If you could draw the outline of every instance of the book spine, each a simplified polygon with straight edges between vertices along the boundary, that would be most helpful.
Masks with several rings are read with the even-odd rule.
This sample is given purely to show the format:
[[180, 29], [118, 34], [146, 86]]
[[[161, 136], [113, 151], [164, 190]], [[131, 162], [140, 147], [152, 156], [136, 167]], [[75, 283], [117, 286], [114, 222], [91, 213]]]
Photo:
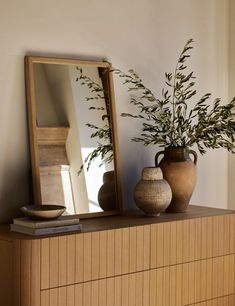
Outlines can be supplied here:
[[35, 229], [34, 231], [35, 235], [43, 235], [50, 234], [61, 233], [75, 231], [80, 231], [82, 228], [81, 224], [77, 224], [79, 225], [66, 226], [56, 227], [49, 228]]

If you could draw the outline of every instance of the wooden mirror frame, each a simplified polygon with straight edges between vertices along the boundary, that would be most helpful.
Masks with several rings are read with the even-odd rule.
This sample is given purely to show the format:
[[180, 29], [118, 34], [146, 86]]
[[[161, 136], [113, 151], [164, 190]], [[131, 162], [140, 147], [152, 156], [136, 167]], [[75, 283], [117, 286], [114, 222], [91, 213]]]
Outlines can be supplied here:
[[78, 214], [80, 218], [87, 218], [119, 214], [123, 211], [122, 202], [122, 197], [120, 175], [120, 167], [119, 156], [118, 141], [116, 117], [114, 90], [113, 81], [111, 70], [111, 65], [109, 62], [88, 60], [84, 60], [63, 58], [59, 58], [35, 56], [29, 56], [25, 55], [25, 74], [26, 96], [28, 115], [28, 124], [30, 144], [30, 149], [32, 172], [33, 198], [34, 202], [33, 204], [42, 204], [40, 180], [39, 163], [39, 156], [37, 146], [36, 106], [35, 87], [34, 81], [33, 64], [44, 64], [67, 65], [77, 65], [75, 66], [83, 65], [88, 67], [107, 68], [108, 70], [108, 85], [110, 96], [111, 124], [113, 140], [114, 168], [115, 170], [116, 193], [118, 208], [117, 210], [89, 213]]

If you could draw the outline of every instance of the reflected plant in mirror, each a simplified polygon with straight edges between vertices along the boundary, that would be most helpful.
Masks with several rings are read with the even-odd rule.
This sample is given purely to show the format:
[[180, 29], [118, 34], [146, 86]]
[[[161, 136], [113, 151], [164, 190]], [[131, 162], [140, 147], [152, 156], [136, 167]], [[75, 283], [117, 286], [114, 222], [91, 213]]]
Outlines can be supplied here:
[[78, 172], [78, 176], [81, 173], [85, 164], [88, 171], [93, 161], [100, 156], [102, 161], [101, 162], [100, 167], [104, 164], [110, 164], [113, 160], [112, 132], [110, 123], [111, 119], [110, 112], [110, 99], [108, 94], [101, 85], [97, 83], [89, 77], [83, 73], [83, 68], [77, 67], [79, 74], [76, 80], [79, 83], [88, 87], [92, 95], [85, 97], [85, 102], [89, 104], [88, 108], [92, 111], [95, 111], [97, 116], [101, 117], [102, 123], [100, 127], [92, 123], [85, 123], [93, 131], [90, 135], [91, 138], [95, 138], [98, 146], [86, 157]]
[[[78, 73], [77, 81], [79, 86], [85, 86], [89, 91], [88, 96], [84, 97], [84, 102], [86, 106], [93, 114], [89, 118], [95, 118], [96, 124], [90, 121], [84, 125], [91, 129], [90, 136], [95, 142], [95, 146], [87, 156], [83, 156], [83, 163], [78, 172], [79, 176], [83, 170], [85, 165], [85, 176], [89, 177], [89, 170], [93, 163], [100, 168], [104, 168], [106, 170], [103, 174], [103, 185], [99, 188], [98, 195], [98, 202], [100, 207], [105, 211], [112, 209], [115, 209], [116, 204], [115, 176], [113, 165], [113, 146], [111, 124], [110, 95], [106, 88], [104, 76], [108, 72], [107, 69], [98, 69], [99, 76], [96, 80], [84, 73], [83, 69], [81, 67], [77, 67]], [[98, 81], [100, 77], [102, 84]]]
[[110, 71], [110, 64], [105, 62], [85, 61], [65, 59], [58, 59], [35, 57], [26, 57], [26, 82], [31, 154], [34, 194], [34, 204], [43, 204], [66, 205], [66, 214], [78, 214], [82, 217], [96, 216], [114, 214], [120, 211], [120, 193], [118, 156], [115, 109], [113, 96], [112, 77]]

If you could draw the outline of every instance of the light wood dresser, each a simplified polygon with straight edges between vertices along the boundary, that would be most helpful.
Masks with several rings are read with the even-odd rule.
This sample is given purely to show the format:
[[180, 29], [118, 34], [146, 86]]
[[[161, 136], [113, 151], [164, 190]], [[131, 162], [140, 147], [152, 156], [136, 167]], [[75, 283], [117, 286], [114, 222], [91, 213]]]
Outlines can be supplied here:
[[234, 291], [235, 263], [235, 214], [231, 211], [190, 206], [189, 212], [181, 214], [165, 214], [159, 217], [151, 218], [138, 214], [82, 220], [83, 231], [79, 233], [36, 238], [9, 232], [8, 226], [2, 226], [0, 230], [0, 306], [137, 306], [184, 306], [188, 305], [207, 306], [235, 306]]

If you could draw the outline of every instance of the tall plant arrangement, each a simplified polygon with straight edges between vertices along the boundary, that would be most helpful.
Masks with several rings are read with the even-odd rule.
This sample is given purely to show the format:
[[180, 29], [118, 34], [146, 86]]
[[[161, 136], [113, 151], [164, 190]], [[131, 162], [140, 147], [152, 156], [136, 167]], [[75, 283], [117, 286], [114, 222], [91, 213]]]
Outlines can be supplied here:
[[136, 142], [141, 142], [145, 145], [157, 144], [161, 147], [190, 147], [196, 144], [201, 155], [205, 153], [207, 149], [224, 148], [233, 153], [235, 148], [234, 142], [235, 122], [235, 97], [228, 104], [221, 104], [221, 99], [217, 98], [210, 104], [211, 93], [206, 93], [199, 99], [194, 99], [196, 94], [194, 73], [188, 70], [186, 62], [190, 57], [190, 52], [193, 47], [193, 39], [189, 39], [186, 43], [177, 61], [174, 71], [171, 73], [165, 73], [165, 87], [162, 89], [160, 97], [156, 97], [152, 90], [147, 87], [137, 73], [131, 69], [126, 73], [118, 69], [112, 71], [121, 78], [128, 87], [128, 91], [132, 94], [130, 102], [137, 108], [137, 114], [122, 113], [122, 117], [130, 117], [142, 121], [142, 131], [140, 135], [131, 139]]

